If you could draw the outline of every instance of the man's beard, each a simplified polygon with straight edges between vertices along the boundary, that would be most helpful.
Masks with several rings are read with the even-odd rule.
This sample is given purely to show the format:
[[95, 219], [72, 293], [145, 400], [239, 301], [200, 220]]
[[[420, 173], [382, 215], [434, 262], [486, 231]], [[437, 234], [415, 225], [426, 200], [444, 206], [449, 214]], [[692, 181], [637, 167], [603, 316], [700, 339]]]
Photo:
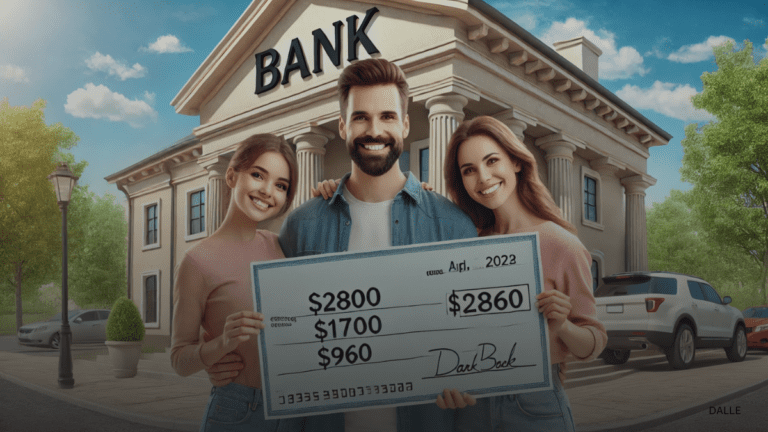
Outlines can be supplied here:
[[[383, 137], [374, 138], [369, 136], [354, 139], [351, 146], [350, 153], [351, 158], [354, 162], [365, 174], [375, 177], [380, 176], [389, 171], [398, 160], [402, 152], [403, 147], [402, 143], [402, 139], [394, 138], [388, 141]], [[365, 144], [383, 144], [389, 147], [389, 151], [386, 156], [363, 155], [359, 147]]]

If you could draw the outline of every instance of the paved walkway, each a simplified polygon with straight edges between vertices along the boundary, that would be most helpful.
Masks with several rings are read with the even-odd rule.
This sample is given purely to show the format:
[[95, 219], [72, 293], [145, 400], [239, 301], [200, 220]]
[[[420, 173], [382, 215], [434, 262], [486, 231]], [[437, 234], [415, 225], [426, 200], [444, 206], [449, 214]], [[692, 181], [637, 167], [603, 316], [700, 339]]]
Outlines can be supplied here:
[[[669, 420], [707, 409], [711, 405], [727, 404], [727, 400], [768, 384], [768, 353], [749, 353], [745, 362], [733, 363], [727, 361], [722, 349], [708, 352], [698, 352], [693, 368], [683, 371], [671, 370], [662, 355], [656, 363], [646, 360], [644, 365], [618, 379], [578, 386], [567, 390], [578, 430], [584, 432], [607, 430], [641, 430]], [[180, 377], [172, 371], [168, 354], [146, 354], [139, 364], [139, 372], [136, 377], [127, 379], [114, 378], [106, 355], [95, 359], [74, 359], [73, 364], [75, 388], [67, 390], [58, 389], [58, 358], [45, 356], [0, 352], [0, 377], [54, 397], [60, 398], [76, 405], [129, 421], [182, 431], [198, 431], [210, 390], [210, 385], [204, 372], [185, 378]], [[581, 367], [601, 367], [601, 360]]]

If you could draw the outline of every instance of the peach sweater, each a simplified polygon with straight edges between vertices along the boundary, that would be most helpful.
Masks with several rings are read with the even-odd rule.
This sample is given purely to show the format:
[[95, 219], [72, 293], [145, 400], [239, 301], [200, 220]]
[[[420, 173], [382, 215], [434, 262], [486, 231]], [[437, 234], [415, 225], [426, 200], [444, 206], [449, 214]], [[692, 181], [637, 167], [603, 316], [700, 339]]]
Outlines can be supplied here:
[[[227, 316], [243, 310], [253, 310], [253, 305], [250, 269], [250, 262], [285, 258], [275, 234], [268, 231], [259, 230], [251, 243], [240, 247], [223, 248], [219, 242], [204, 241], [187, 251], [177, 270], [178, 277], [174, 289], [173, 329], [171, 355], [172, 365], [179, 375], [187, 376], [206, 368], [200, 356], [200, 326], [213, 338], [221, 335]], [[241, 344], [235, 351], [243, 358], [244, 367], [234, 382], [256, 388], [260, 388], [260, 375], [257, 340], [255, 338]]]
[[594, 359], [601, 353], [607, 342], [607, 334], [604, 326], [596, 317], [595, 300], [592, 291], [591, 256], [577, 237], [554, 222], [547, 222], [515, 232], [517, 233], [539, 232], [542, 270], [544, 281], [544, 290], [557, 289], [570, 297], [572, 307], [568, 320], [578, 326], [591, 330], [595, 340], [594, 350], [587, 358], [579, 358], [572, 354], [563, 341], [550, 333], [550, 362], [553, 364]]

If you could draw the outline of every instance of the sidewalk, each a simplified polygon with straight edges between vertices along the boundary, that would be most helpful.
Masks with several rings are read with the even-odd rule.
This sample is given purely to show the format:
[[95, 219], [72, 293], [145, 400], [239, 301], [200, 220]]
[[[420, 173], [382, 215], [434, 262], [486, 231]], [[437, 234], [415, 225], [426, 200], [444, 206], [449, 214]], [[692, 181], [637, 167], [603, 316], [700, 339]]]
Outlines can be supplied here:
[[[567, 389], [577, 427], [580, 432], [593, 432], [605, 430], [639, 430], [706, 409], [709, 405], [727, 404], [727, 400], [768, 384], [768, 353], [749, 353], [746, 360], [740, 363], [728, 363], [722, 350], [709, 351], [697, 351], [694, 366], [686, 371], [671, 370], [662, 355], [655, 364], [653, 358], [646, 358], [642, 371], [627, 373], [628, 364], [617, 368], [620, 379], [598, 382]], [[73, 359], [75, 387], [69, 390], [58, 389], [58, 358], [5, 352], [0, 352], [0, 377], [18, 384], [91, 410], [129, 421], [180, 431], [198, 431], [210, 391], [210, 384], [204, 371], [186, 378], [177, 376], [170, 366], [169, 354], [145, 354], [139, 365], [139, 372], [136, 377], [127, 379], [114, 378], [106, 355], [93, 359]], [[602, 367], [600, 360], [581, 366], [581, 371]]]
[[[729, 400], [768, 385], [768, 353], [758, 352], [748, 352], [746, 359], [739, 363], [730, 363], [722, 349], [705, 351], [697, 350], [693, 366], [687, 370], [671, 370], [664, 355], [655, 356], [643, 361], [647, 362], [640, 371], [623, 375], [619, 380], [604, 381], [565, 390], [570, 401], [578, 432], [619, 431], [624, 432], [639, 431], [699, 412], [708, 410], [709, 406], [727, 405]], [[615, 367], [619, 374], [631, 368], [629, 364]], [[601, 365], [603, 361], [595, 361], [594, 365]]]

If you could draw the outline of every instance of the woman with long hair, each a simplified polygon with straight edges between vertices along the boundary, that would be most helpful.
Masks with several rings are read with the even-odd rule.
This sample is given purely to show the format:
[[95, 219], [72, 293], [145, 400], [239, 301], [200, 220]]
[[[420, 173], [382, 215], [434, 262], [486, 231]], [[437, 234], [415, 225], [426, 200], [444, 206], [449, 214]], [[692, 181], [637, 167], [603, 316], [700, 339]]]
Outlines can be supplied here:
[[[286, 423], [300, 420], [265, 420], [261, 396], [261, 384], [257, 339], [260, 330], [265, 328], [262, 314], [254, 311], [249, 271], [251, 262], [284, 258], [276, 234], [258, 228], [261, 223], [281, 215], [290, 207], [297, 182], [297, 162], [293, 151], [286, 142], [271, 134], [253, 135], [240, 143], [227, 168], [225, 178], [231, 192], [227, 213], [220, 227], [212, 234], [187, 251], [177, 269], [178, 277], [174, 289], [171, 362], [178, 375], [187, 376], [233, 357], [240, 367], [223, 387], [213, 387], [201, 431], [270, 431], [299, 429]], [[200, 340], [200, 326], [205, 330], [205, 340]]]
[[473, 219], [480, 236], [539, 232], [544, 291], [537, 296], [537, 307], [547, 320], [550, 340], [550, 358], [553, 376], [558, 376], [553, 390], [477, 399], [477, 405], [457, 411], [457, 429], [464, 431], [511, 431], [573, 431], [575, 427], [568, 400], [562, 386], [564, 366], [566, 362], [593, 359], [599, 355], [608, 341], [604, 327], [596, 318], [595, 301], [592, 293], [591, 256], [576, 236], [576, 228], [562, 217], [546, 186], [541, 181], [534, 156], [525, 146], [503, 123], [491, 117], [481, 116], [462, 123], [454, 133], [448, 146], [444, 170], [448, 192], [455, 203]]

